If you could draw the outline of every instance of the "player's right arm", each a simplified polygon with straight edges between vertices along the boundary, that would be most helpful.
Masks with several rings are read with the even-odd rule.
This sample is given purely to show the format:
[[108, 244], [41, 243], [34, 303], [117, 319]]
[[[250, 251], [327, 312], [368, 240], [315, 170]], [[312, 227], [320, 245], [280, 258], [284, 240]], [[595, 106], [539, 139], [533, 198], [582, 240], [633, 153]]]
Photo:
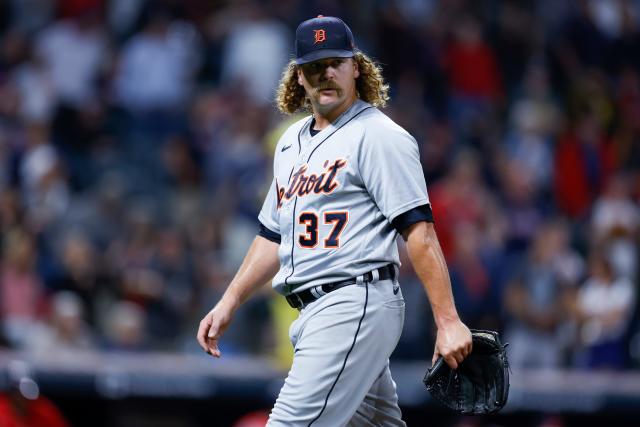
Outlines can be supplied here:
[[254, 240], [241, 266], [222, 297], [213, 309], [201, 320], [197, 335], [198, 341], [205, 351], [215, 357], [220, 357], [221, 353], [218, 347], [218, 340], [230, 323], [236, 310], [258, 289], [272, 279], [279, 269], [279, 263], [278, 252], [279, 244], [258, 235]]

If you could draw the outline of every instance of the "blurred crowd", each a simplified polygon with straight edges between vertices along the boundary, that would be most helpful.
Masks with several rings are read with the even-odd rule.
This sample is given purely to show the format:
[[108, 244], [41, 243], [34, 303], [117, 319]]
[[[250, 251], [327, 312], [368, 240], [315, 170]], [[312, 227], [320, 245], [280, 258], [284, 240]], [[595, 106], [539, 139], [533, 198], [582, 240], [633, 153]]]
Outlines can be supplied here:
[[[293, 52], [293, 32], [299, 22], [319, 14], [340, 16], [353, 28], [358, 46], [381, 63], [391, 88], [391, 104], [385, 112], [418, 139], [438, 233], [446, 255], [458, 310], [469, 327], [500, 329], [509, 343], [513, 367], [616, 369], [640, 367], [640, 316], [638, 312], [640, 198], [640, 0], [541, 0], [537, 1], [391, 0], [365, 1], [239, 0], [0, 0], [0, 294], [1, 346], [35, 353], [151, 350], [198, 352], [195, 336], [197, 322], [224, 291], [258, 229], [257, 214], [271, 179], [272, 150], [288, 118], [277, 113], [272, 99], [281, 71]], [[296, 314], [267, 288], [243, 307], [221, 344], [225, 356], [272, 353], [286, 335], [279, 319]], [[394, 357], [398, 359], [431, 359], [434, 332], [428, 302], [403, 250], [401, 281], [407, 304], [405, 331]]]

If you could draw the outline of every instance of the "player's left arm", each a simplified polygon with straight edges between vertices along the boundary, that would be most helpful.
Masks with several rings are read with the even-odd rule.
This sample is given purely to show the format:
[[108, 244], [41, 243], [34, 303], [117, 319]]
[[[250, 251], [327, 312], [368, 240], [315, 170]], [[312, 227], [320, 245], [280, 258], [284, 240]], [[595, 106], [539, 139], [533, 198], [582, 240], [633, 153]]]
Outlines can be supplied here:
[[386, 122], [377, 122], [372, 120], [367, 127], [364, 143], [360, 145], [359, 157], [359, 168], [365, 187], [382, 213], [403, 236], [408, 246], [410, 259], [428, 294], [438, 330], [433, 361], [441, 354], [449, 366], [455, 369], [459, 363], [470, 353], [472, 344], [470, 331], [460, 320], [454, 304], [447, 267], [432, 223], [432, 216], [424, 176], [420, 162], [419, 146], [414, 138], [401, 128]]
[[409, 226], [401, 233], [406, 242], [409, 258], [428, 295], [437, 329], [436, 343], [432, 360], [434, 364], [439, 356], [443, 356], [444, 360], [454, 370], [472, 350], [472, 342], [470, 330], [460, 319], [455, 306], [447, 266], [432, 222], [420, 221]]

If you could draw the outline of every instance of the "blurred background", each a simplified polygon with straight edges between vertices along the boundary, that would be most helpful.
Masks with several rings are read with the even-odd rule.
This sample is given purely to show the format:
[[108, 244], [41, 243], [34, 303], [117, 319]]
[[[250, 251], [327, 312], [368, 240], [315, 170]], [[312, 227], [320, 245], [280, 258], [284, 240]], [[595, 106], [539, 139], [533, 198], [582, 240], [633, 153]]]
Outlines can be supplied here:
[[195, 339], [198, 322], [223, 293], [258, 230], [257, 215], [272, 177], [272, 152], [279, 135], [293, 119], [277, 113], [272, 97], [283, 67], [293, 54], [293, 34], [298, 23], [319, 14], [341, 16], [353, 29], [358, 47], [381, 63], [391, 88], [391, 102], [385, 112], [417, 138], [439, 235], [448, 263], [458, 310], [469, 327], [498, 329], [509, 344], [513, 382], [509, 406], [498, 416], [470, 419], [451, 416], [429, 398], [420, 381], [433, 352], [434, 329], [427, 298], [404, 253], [401, 282], [408, 308], [404, 332], [392, 361], [405, 417], [410, 426], [510, 426], [637, 425], [640, 405], [640, 314], [638, 310], [640, 207], [640, 0], [355, 0], [155, 0], [0, 0], [0, 389], [0, 426], [126, 426], [263, 426], [292, 356], [286, 328], [297, 313], [267, 287], [240, 310], [221, 343], [223, 359], [215, 361], [202, 352]]

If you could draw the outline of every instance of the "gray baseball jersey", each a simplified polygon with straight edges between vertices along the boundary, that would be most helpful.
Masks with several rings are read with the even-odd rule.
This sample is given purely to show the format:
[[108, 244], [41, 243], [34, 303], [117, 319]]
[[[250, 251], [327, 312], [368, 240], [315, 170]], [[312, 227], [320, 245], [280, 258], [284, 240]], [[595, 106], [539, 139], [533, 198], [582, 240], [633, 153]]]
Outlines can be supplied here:
[[398, 234], [391, 223], [397, 216], [412, 209], [429, 203], [425, 180], [420, 163], [418, 145], [413, 137], [376, 108], [365, 102], [359, 100], [330, 125], [314, 136], [310, 135], [311, 116], [299, 121], [288, 129], [277, 144], [274, 161], [274, 179], [258, 218], [265, 227], [281, 236], [279, 249], [280, 269], [273, 281], [273, 287], [284, 295], [318, 285], [352, 278], [391, 263], [400, 265], [396, 240]]

